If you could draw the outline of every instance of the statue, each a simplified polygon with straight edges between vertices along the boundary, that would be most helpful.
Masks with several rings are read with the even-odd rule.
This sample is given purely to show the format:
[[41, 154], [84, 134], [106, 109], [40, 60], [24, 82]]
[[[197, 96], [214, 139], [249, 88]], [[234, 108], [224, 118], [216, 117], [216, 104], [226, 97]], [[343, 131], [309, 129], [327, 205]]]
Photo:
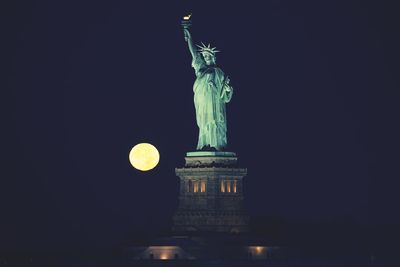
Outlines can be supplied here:
[[213, 150], [222, 151], [227, 145], [227, 135], [226, 137], [227, 125], [225, 104], [231, 101], [233, 90], [230, 84], [230, 80], [216, 64], [216, 58], [215, 54], [220, 51], [203, 44], [197, 49], [194, 45], [189, 29], [191, 24], [190, 15], [184, 17], [182, 24], [186, 41], [192, 56], [192, 66], [194, 69], [196, 77], [193, 88], [194, 94], [194, 102], [196, 114], [196, 119], [199, 130], [199, 135], [198, 139], [197, 150]]

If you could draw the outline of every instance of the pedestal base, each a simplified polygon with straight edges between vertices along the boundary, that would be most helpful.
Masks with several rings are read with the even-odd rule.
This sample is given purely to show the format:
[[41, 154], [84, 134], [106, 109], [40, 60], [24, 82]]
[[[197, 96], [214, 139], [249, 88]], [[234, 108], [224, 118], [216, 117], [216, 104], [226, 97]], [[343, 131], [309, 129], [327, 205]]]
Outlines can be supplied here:
[[180, 187], [179, 206], [173, 218], [173, 231], [178, 232], [202, 231], [209, 232], [246, 232], [248, 227], [248, 217], [243, 206], [243, 192], [242, 179], [247, 173], [247, 169], [237, 167], [237, 158], [235, 153], [231, 152], [219, 152], [197, 151], [187, 153], [185, 159], [185, 166], [182, 168], [176, 168], [176, 175], [180, 177]]

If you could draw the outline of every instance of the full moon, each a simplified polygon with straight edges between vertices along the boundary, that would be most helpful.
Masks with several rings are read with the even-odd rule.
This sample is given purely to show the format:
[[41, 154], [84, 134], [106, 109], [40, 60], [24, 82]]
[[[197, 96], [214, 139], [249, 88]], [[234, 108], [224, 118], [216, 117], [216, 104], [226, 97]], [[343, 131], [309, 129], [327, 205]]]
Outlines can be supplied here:
[[151, 144], [147, 143], [141, 143], [136, 145], [131, 149], [131, 150], [129, 154], [129, 160], [133, 167], [141, 171], [148, 171], [154, 168], [158, 164], [160, 157], [159, 153], [156, 147]]

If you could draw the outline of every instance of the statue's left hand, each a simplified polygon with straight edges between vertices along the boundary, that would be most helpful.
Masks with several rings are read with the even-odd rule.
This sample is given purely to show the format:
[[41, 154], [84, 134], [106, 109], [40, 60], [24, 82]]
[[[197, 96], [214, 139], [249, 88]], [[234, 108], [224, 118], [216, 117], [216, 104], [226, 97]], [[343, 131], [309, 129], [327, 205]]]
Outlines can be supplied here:
[[224, 87], [224, 88], [226, 92], [231, 92], [230, 80], [228, 76], [227, 76], [225, 80]]

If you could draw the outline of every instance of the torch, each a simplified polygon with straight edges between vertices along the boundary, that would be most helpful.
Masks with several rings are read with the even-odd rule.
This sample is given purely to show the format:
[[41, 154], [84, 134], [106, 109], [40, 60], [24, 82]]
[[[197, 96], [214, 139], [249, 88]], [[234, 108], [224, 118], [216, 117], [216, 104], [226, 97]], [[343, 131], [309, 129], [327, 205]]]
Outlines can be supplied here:
[[[190, 19], [192, 15], [193, 14], [189, 14], [189, 15], [183, 17], [182, 22], [181, 20], [181, 24], [183, 28], [184, 29], [189, 29], [191, 27], [192, 23]], [[185, 41], [187, 41], [187, 37], [185, 34]]]

